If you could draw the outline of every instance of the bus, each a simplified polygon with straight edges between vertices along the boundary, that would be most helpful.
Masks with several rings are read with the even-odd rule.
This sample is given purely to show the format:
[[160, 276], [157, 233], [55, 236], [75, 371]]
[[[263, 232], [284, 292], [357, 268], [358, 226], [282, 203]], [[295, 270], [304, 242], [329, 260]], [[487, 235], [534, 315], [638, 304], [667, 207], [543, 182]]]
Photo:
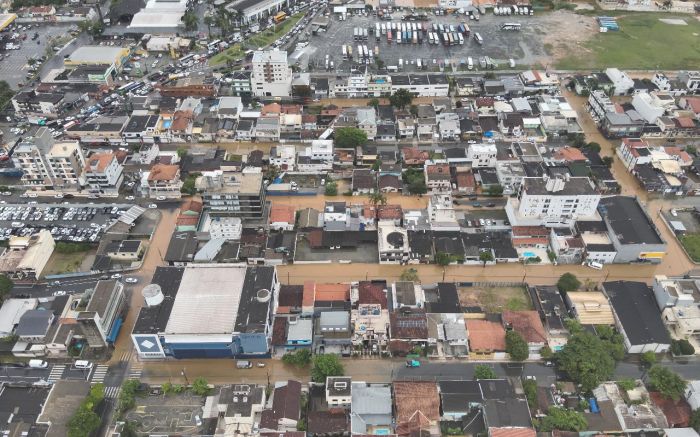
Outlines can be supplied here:
[[521, 24], [519, 23], [505, 23], [501, 25], [501, 30], [506, 30], [517, 31], [521, 30]]
[[375, 36], [377, 41], [380, 39], [381, 35], [381, 27], [379, 23], [375, 23]]
[[464, 45], [465, 39], [464, 41], [464, 36], [460, 33], [457, 34], [459, 42], [460, 45]]
[[287, 18], [287, 14], [284, 12], [282, 11], [275, 15], [273, 19], [276, 24], [278, 24], [285, 20]]
[[117, 93], [123, 93], [128, 92], [128, 88], [129, 90], [134, 84], [135, 86], [135, 82], [131, 82], [124, 85], [117, 89]]
[[218, 46], [222, 41], [219, 39], [216, 40], [211, 42], [207, 44], [208, 51], [209, 50], [216, 49], [220, 48]]
[[352, 38], [356, 41], [359, 40], [359, 28], [355, 27], [354, 30], [354, 38]]
[[474, 38], [477, 43], [481, 45], [483, 44], [483, 39], [479, 33], [477, 32], [474, 33]]
[[190, 54], [184, 56], [179, 59], [178, 60], [178, 66], [181, 66], [190, 61], [194, 59], [194, 54]]
[[347, 48], [346, 45], [342, 45], [342, 52], [343, 60], [347, 60], [348, 58]]

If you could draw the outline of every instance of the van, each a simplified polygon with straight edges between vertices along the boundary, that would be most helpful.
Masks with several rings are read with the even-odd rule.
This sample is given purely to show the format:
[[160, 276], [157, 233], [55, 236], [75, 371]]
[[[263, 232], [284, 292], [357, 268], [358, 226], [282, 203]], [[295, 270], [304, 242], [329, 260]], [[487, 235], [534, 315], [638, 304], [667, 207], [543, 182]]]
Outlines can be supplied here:
[[92, 368], [92, 364], [90, 361], [84, 360], [77, 360], [76, 362], [75, 360], [74, 367], [77, 369], [88, 369]]
[[240, 369], [246, 369], [251, 368], [254, 366], [253, 365], [250, 361], [246, 360], [238, 360], [236, 363], [237, 368]]
[[45, 361], [37, 359], [31, 359], [33, 360], [29, 360], [28, 364], [30, 368], [47, 368], [49, 364]]
[[603, 264], [600, 263], [595, 261], [588, 261], [587, 264], [588, 266], [597, 270], [602, 270], [603, 268]]

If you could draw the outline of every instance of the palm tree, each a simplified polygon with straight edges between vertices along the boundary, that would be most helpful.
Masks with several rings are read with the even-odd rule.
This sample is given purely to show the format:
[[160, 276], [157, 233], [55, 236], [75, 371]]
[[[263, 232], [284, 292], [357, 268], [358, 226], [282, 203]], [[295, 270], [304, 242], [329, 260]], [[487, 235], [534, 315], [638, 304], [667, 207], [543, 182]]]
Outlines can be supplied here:
[[211, 26], [216, 23], [215, 22], [214, 18], [211, 15], [207, 14], [204, 18], [204, 22], [206, 26], [207, 26], [209, 39], [211, 39]]
[[376, 190], [378, 191], [372, 192], [369, 196], [369, 201], [376, 209], [377, 205], [386, 205], [387, 201], [386, 197], [383, 192]]

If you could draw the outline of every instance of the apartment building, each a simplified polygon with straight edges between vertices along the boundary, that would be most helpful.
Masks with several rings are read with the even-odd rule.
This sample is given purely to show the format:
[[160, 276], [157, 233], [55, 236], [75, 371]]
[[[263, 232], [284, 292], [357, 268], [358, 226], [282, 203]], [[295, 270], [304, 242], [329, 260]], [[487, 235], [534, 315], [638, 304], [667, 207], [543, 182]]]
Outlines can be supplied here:
[[161, 196], [168, 198], [180, 198], [181, 194], [180, 190], [182, 186], [182, 182], [180, 176], [180, 169], [178, 165], [156, 164], [151, 168], [149, 172], [144, 173], [145, 179], [145, 185], [143, 182], [141, 187], [145, 187], [149, 197], [154, 198]]
[[254, 220], [262, 218], [264, 210], [265, 198], [265, 192], [262, 184], [263, 176], [260, 167], [248, 167], [242, 172], [230, 172], [219, 170], [204, 172], [196, 181], [196, 188], [202, 192], [202, 197], [205, 209], [211, 217], [239, 217], [243, 220]]
[[286, 51], [270, 50], [265, 51], [256, 51], [253, 56], [252, 65], [251, 85], [255, 96], [266, 97], [289, 97], [291, 90], [292, 73], [288, 63]]
[[53, 176], [54, 188], [61, 188], [65, 189], [81, 187], [85, 185], [84, 171], [86, 166], [86, 160], [78, 141], [64, 142], [54, 144], [46, 155], [46, 161]]
[[95, 153], [88, 158], [84, 174], [87, 186], [91, 193], [100, 194], [117, 195], [120, 187], [123, 181], [123, 166], [119, 163], [115, 154], [111, 152], [106, 153]]

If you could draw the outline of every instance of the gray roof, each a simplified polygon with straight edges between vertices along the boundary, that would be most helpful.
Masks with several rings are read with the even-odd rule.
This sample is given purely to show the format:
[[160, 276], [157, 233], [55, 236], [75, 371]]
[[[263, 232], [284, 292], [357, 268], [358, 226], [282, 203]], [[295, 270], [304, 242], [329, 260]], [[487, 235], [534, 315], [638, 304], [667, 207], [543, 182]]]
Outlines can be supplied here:
[[29, 310], [20, 318], [15, 334], [19, 336], [25, 336], [29, 337], [34, 336], [42, 336], [46, 334], [50, 323], [53, 317], [53, 313], [51, 311], [41, 310]]
[[367, 425], [392, 425], [392, 401], [391, 388], [390, 384], [371, 384], [364, 382], [353, 382], [352, 387], [351, 428], [353, 433], [365, 434], [367, 430]]
[[523, 184], [527, 194], [534, 195], [593, 195], [597, 193], [588, 177], [573, 177], [564, 181], [564, 185], [562, 189], [556, 192], [547, 190], [547, 183], [548, 181], [543, 178], [533, 178], [527, 177], [523, 179]]
[[601, 199], [598, 208], [602, 216], [606, 218], [612, 233], [616, 234], [617, 238], [621, 244], [665, 244], [655, 227], [644, 211], [642, 207], [634, 197], [620, 196], [614, 196]]
[[321, 328], [335, 327], [346, 328], [349, 326], [349, 313], [345, 311], [323, 311], [320, 316], [320, 324]]
[[309, 319], [297, 319], [295, 323], [288, 323], [287, 341], [298, 340], [311, 340], [313, 336], [313, 321]]

